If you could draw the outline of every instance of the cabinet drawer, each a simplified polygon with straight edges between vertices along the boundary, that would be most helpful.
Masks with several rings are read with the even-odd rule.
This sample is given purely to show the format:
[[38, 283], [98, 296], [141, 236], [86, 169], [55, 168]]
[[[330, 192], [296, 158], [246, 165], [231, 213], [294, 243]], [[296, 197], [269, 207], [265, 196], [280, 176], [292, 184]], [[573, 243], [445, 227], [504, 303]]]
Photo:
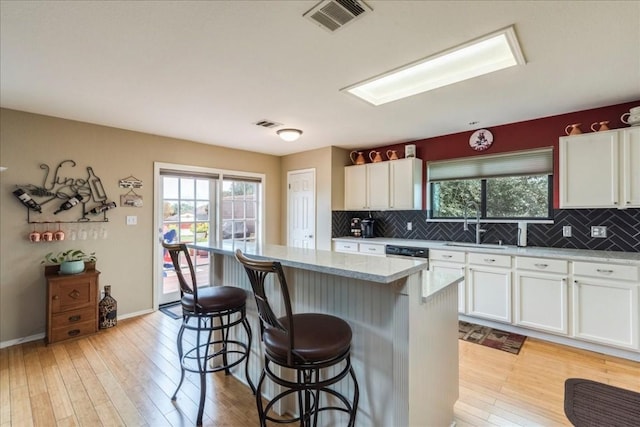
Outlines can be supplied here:
[[376, 244], [360, 243], [359, 246], [359, 252], [367, 254], [378, 255], [385, 255], [385, 245], [380, 244]]
[[501, 255], [489, 253], [469, 253], [469, 262], [470, 264], [490, 266], [511, 268], [511, 256], [507, 255]]
[[95, 320], [91, 321], [88, 321], [65, 327], [53, 329], [50, 337], [47, 338], [49, 343], [51, 343], [92, 334], [97, 332], [97, 324]]
[[358, 250], [358, 243], [354, 242], [335, 241], [337, 242], [334, 242], [334, 250], [340, 252], [357, 252]]
[[97, 317], [97, 307], [92, 307], [83, 309], [70, 311], [58, 314], [52, 316], [52, 328], [61, 328], [75, 325], [81, 323], [89, 321], [94, 321]]
[[573, 269], [574, 275], [577, 275], [619, 280], [638, 281], [639, 275], [638, 266], [632, 265], [625, 265], [602, 263], [578, 262], [573, 262]]
[[434, 250], [429, 250], [429, 260], [436, 260], [454, 262], [465, 263], [465, 253], [456, 251]]
[[568, 273], [568, 262], [564, 260], [549, 259], [543, 258], [521, 257], [516, 257], [516, 266], [518, 270], [528, 270], [542, 272], [566, 274]]

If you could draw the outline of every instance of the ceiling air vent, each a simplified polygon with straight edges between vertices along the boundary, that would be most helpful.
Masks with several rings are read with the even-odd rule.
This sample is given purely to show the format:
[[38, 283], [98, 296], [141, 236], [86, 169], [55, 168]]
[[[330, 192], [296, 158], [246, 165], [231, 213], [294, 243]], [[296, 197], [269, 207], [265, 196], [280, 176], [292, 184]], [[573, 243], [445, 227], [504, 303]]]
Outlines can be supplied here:
[[269, 120], [264, 119], [254, 123], [255, 125], [267, 128], [272, 128], [277, 127], [282, 125], [281, 123], [277, 123]]
[[302, 16], [318, 25], [332, 33], [358, 18], [372, 11], [372, 9], [362, 1], [356, 0], [323, 0]]

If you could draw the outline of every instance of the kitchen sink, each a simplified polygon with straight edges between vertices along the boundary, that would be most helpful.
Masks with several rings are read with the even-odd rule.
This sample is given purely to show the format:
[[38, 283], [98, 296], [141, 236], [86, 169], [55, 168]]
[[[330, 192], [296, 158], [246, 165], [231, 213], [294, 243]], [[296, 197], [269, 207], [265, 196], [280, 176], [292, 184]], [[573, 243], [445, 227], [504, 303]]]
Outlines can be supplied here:
[[445, 244], [445, 246], [458, 247], [482, 248], [493, 249], [505, 249], [509, 246], [504, 245], [494, 244], [482, 243], [478, 244], [474, 243], [454, 242], [450, 242]]

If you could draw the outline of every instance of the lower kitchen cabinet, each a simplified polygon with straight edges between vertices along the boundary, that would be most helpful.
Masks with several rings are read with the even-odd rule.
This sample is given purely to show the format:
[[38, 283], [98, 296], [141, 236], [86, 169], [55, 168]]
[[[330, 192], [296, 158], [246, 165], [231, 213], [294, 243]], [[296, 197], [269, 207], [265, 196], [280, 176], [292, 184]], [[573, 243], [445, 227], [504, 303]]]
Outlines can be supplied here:
[[481, 253], [468, 253], [468, 260], [469, 264], [468, 273], [469, 280], [468, 285], [468, 314], [470, 315], [497, 321], [511, 323], [512, 319], [512, 295], [511, 256]]
[[568, 289], [568, 261], [560, 260], [525, 257], [516, 257], [516, 268], [514, 292], [514, 325], [565, 335], [569, 333], [568, 322], [569, 318]]
[[639, 297], [638, 266], [574, 262], [573, 298], [573, 335], [578, 338], [604, 344], [636, 350], [640, 349], [638, 324]]
[[[429, 269], [436, 272], [442, 271], [455, 273], [459, 273], [466, 276], [465, 253], [461, 252], [437, 250], [430, 250], [429, 255]], [[466, 314], [466, 281], [464, 280], [458, 283], [458, 312], [462, 314]]]

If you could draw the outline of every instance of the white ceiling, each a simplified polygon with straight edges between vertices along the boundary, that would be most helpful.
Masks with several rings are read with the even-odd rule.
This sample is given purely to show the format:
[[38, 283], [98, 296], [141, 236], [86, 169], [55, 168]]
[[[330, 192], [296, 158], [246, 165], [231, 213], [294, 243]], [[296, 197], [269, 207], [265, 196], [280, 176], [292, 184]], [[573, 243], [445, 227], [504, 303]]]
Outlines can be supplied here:
[[[640, 1], [367, 1], [374, 11], [332, 34], [301, 17], [316, 1], [286, 1], [207, 1], [199, 2], [143, 1], [73, 2], [59, 1], [2, 1], [0, 13], [0, 102], [3, 107], [234, 148], [283, 155], [331, 145], [352, 149], [392, 144], [640, 99]], [[528, 64], [377, 107], [373, 107], [338, 90], [346, 86], [513, 24]], [[252, 125], [263, 118], [305, 131], [299, 141], [287, 144], [276, 137], [275, 130]]]

